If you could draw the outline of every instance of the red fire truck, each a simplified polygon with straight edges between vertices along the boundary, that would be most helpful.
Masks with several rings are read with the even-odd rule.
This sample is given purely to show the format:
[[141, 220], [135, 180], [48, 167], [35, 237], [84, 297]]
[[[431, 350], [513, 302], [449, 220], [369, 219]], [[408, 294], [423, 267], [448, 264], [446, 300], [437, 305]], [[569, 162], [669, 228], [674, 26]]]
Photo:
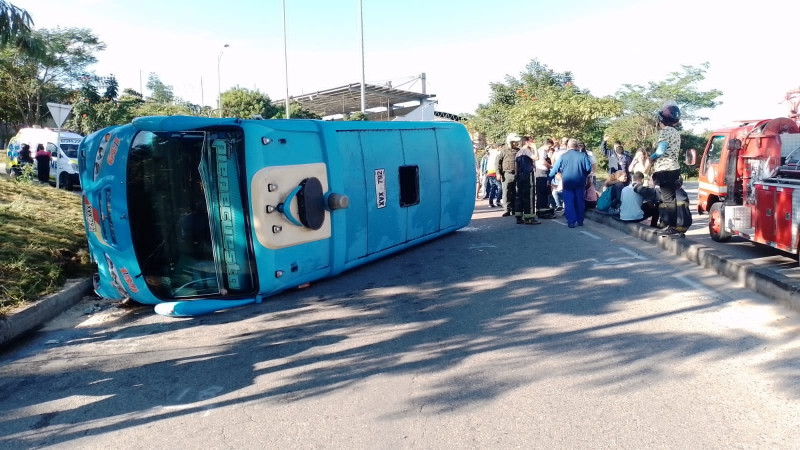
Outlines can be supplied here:
[[699, 173], [699, 188], [698, 213], [709, 212], [709, 234], [716, 241], [727, 241], [733, 234], [792, 253], [797, 254], [800, 236], [798, 229], [800, 225], [800, 125], [798, 113], [800, 102], [800, 90], [787, 93], [786, 99], [791, 103], [791, 113], [789, 117], [756, 121], [744, 121], [737, 127], [719, 130], [711, 135], [702, 157]]

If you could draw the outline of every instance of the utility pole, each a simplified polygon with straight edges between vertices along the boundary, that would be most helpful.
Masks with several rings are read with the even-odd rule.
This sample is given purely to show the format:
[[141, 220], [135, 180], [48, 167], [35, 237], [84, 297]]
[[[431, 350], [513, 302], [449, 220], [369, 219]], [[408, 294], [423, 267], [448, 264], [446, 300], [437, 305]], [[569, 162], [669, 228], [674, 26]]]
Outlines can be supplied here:
[[363, 0], [359, 0], [359, 17], [360, 31], [361, 53], [361, 70], [362, 74], [361, 81], [361, 112], [364, 113], [366, 112], [365, 83], [365, 61], [364, 38], [363, 15]]
[[225, 48], [229, 47], [229, 44], [224, 44], [218, 56], [217, 72], [218, 78], [218, 117], [222, 118], [221, 95], [221, 87], [220, 64], [221, 60]]
[[289, 91], [288, 68], [287, 36], [286, 21], [286, 11], [285, 0], [282, 0], [283, 10], [283, 26], [284, 48], [284, 55], [285, 77], [285, 86], [286, 90], [285, 97], [285, 115], [286, 119], [290, 119], [290, 108]]

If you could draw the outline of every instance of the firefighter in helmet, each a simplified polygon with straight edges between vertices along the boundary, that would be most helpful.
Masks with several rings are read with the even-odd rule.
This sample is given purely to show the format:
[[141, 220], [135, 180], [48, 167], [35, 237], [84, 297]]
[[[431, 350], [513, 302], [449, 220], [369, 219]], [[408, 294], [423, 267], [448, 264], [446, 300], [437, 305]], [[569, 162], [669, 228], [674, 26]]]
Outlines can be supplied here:
[[497, 172], [502, 183], [502, 194], [505, 211], [502, 216], [515, 216], [516, 186], [515, 180], [516, 168], [515, 160], [521, 138], [517, 133], [509, 133], [506, 139], [506, 146], [498, 157], [497, 164]]
[[678, 234], [676, 227], [677, 221], [676, 191], [680, 178], [680, 170], [679, 157], [681, 141], [680, 132], [675, 128], [680, 122], [680, 109], [674, 101], [667, 101], [656, 114], [659, 130], [658, 140], [656, 149], [651, 156], [654, 171], [652, 177], [654, 184], [659, 185], [662, 201], [660, 208], [661, 223], [667, 227], [660, 233], [664, 235]]

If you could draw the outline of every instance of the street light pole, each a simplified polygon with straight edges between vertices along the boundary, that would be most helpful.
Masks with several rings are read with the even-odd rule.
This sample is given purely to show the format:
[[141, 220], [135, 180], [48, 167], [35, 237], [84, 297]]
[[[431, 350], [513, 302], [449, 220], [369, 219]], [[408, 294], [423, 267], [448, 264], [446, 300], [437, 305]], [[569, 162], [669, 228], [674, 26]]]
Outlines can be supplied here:
[[365, 113], [366, 109], [365, 86], [365, 62], [364, 39], [363, 14], [363, 1], [359, 0], [359, 18], [360, 30], [361, 52], [361, 70], [362, 74], [361, 85], [361, 112]]
[[224, 44], [224, 45], [220, 52], [218, 56], [217, 73], [218, 71], [218, 117], [222, 118], [221, 97], [221, 87], [220, 64], [221, 60], [225, 48], [229, 47], [229, 44]]
[[283, 26], [284, 54], [285, 76], [285, 85], [286, 89], [285, 102], [285, 115], [286, 119], [290, 119], [290, 107], [289, 92], [288, 69], [287, 42], [286, 19], [286, 11], [285, 0], [282, 0], [283, 12]]

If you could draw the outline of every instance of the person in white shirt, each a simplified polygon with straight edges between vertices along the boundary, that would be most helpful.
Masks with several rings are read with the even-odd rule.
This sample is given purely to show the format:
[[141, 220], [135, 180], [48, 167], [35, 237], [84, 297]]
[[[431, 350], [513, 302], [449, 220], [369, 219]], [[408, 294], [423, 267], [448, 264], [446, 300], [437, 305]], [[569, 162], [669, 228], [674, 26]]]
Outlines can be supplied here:
[[[620, 219], [624, 222], [638, 222], [644, 219], [644, 213], [642, 209], [643, 197], [634, 190], [635, 185], [643, 183], [644, 177], [640, 171], [634, 174], [632, 183], [624, 187], [621, 192]], [[642, 178], [637, 178], [640, 174]]]
[[[563, 192], [560, 177], [553, 180], [552, 192], [552, 196], [555, 204], [554, 209], [556, 211], [564, 211]], [[556, 148], [551, 158], [552, 165], [555, 166], [561, 156], [568, 152], [567, 145], [569, 138], [566, 137], [562, 138], [560, 147]]]
[[648, 201], [643, 208], [644, 199], [641, 193], [647, 193], [651, 197], [655, 197], [656, 193], [654, 189], [643, 187], [645, 177], [642, 172], [635, 172], [632, 177], [633, 179], [631, 184], [623, 188], [621, 192], [620, 220], [624, 222], [639, 222], [647, 218], [651, 218], [651, 226], [655, 226], [659, 217], [659, 213], [657, 203]]
[[645, 182], [642, 184], [648, 187], [652, 187], [651, 181], [647, 175], [650, 166], [649, 157], [644, 150], [640, 149], [636, 151], [636, 152], [629, 168], [631, 174], [638, 172], [642, 172], [645, 176]]
[[551, 139], [546, 139], [545, 144], [538, 148], [537, 153], [537, 159], [535, 162], [535, 181], [536, 205], [535, 212], [538, 218], [555, 218], [554, 212], [550, 205], [551, 191], [548, 180], [548, 174], [552, 166], [548, 154], [555, 144]]

